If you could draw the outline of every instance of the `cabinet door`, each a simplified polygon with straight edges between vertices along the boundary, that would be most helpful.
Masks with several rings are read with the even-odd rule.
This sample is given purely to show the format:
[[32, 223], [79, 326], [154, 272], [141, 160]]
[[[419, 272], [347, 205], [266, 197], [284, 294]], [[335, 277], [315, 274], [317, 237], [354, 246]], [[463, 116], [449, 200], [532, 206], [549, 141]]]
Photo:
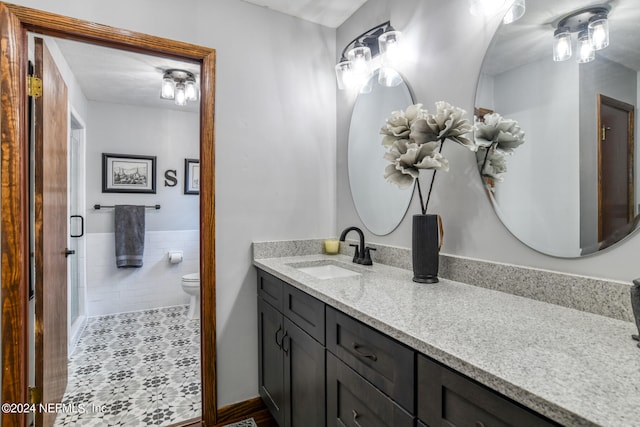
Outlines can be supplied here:
[[283, 287], [285, 286], [285, 282], [270, 274], [262, 270], [258, 269], [258, 295], [282, 313], [283, 309]]
[[286, 332], [282, 344], [282, 350], [284, 354], [285, 383], [286, 397], [288, 401], [287, 409], [284, 427], [325, 427], [326, 398], [325, 363], [325, 348], [292, 322], [285, 317], [284, 322]]
[[281, 348], [281, 341], [284, 334], [283, 315], [262, 299], [258, 297], [258, 337], [259, 381], [259, 393], [278, 425], [283, 426], [286, 408], [284, 376], [284, 354]]
[[287, 284], [283, 287], [283, 314], [316, 340], [322, 344], [325, 344], [325, 306], [322, 302], [302, 291]]
[[327, 351], [327, 427], [414, 427], [414, 418], [388, 397], [331, 353]]
[[415, 379], [414, 360], [415, 356], [413, 350], [378, 331], [371, 328], [343, 313], [327, 306], [326, 313], [326, 325], [327, 349], [379, 389], [411, 413], [415, 412], [414, 407], [414, 383]]
[[432, 426], [443, 426], [456, 427], [471, 426], [504, 427], [512, 426], [525, 427], [550, 427], [556, 424], [497, 393], [419, 354], [417, 361], [418, 377], [418, 417]]

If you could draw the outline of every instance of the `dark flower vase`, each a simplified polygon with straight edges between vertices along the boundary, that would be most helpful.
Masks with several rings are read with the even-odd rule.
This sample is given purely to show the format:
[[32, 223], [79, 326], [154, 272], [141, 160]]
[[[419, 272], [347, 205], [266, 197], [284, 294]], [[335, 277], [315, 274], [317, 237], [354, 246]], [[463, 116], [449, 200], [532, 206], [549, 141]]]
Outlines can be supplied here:
[[412, 244], [412, 248], [413, 270], [414, 274], [413, 281], [420, 283], [438, 283], [439, 252], [441, 244], [442, 226], [439, 215], [425, 214], [413, 215]]

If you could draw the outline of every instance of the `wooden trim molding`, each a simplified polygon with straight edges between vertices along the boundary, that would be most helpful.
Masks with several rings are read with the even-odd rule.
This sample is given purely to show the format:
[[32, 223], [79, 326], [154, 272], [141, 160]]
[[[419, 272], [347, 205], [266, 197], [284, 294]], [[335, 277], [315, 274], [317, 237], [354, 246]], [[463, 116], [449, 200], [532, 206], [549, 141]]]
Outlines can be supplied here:
[[[201, 188], [200, 193], [201, 248], [200, 255], [202, 321], [201, 326], [202, 368], [203, 426], [215, 426], [218, 418], [216, 384], [215, 211], [214, 104], [215, 76], [215, 49], [208, 48], [80, 20], [7, 3], [0, 2], [0, 83], [2, 115], [0, 119], [1, 143], [1, 205], [0, 236], [2, 248], [1, 274], [2, 332], [2, 402], [27, 402], [28, 378], [27, 357], [28, 353], [27, 328], [29, 252], [28, 224], [29, 220], [28, 193], [28, 167], [26, 70], [27, 64], [27, 31], [125, 50], [195, 62], [201, 65], [200, 139]], [[26, 425], [27, 416], [23, 414], [0, 414], [3, 427], [21, 427]]]
[[[249, 399], [249, 400], [233, 404], [223, 407], [218, 410], [218, 424], [212, 427], [223, 427], [229, 424], [234, 423], [251, 418], [253, 418], [258, 427], [278, 427], [265, 405], [260, 397]], [[192, 419], [176, 424], [174, 424], [170, 427], [198, 427], [202, 426], [202, 419]]]
[[277, 427], [277, 425], [271, 416], [268, 410], [259, 396], [245, 401], [233, 404], [220, 408], [218, 412], [218, 425], [214, 427], [221, 427], [228, 424], [244, 420], [252, 417], [259, 427]]
[[[1, 136], [1, 220], [0, 231], [2, 251], [1, 272], [2, 336], [2, 401], [11, 403], [27, 402], [28, 370], [27, 361], [28, 353], [27, 328], [29, 247], [28, 242], [28, 194], [27, 190], [28, 156], [26, 141], [26, 62], [19, 59], [26, 58], [26, 32], [20, 30], [20, 21], [5, 4], [0, 3], [0, 80], [1, 106], [0, 128]], [[6, 427], [26, 425], [27, 418], [26, 414], [11, 414], [1, 413], [0, 424]]]

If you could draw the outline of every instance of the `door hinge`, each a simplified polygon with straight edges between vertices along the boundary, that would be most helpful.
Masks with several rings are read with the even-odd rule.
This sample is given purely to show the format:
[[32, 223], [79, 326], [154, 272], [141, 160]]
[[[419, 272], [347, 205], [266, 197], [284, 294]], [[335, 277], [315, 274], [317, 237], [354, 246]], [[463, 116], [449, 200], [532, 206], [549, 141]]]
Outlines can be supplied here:
[[29, 403], [32, 404], [37, 404], [41, 402], [41, 398], [39, 389], [36, 387], [29, 387], [28, 389], [28, 393]]
[[35, 76], [28, 76], [28, 95], [34, 98], [39, 98], [42, 94], [42, 80], [39, 78]]

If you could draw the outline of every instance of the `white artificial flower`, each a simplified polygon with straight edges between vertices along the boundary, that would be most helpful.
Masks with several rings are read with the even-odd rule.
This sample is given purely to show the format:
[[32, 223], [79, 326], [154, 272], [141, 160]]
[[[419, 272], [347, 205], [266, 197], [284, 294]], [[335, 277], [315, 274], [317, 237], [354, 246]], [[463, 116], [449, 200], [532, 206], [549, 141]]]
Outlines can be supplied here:
[[503, 118], [500, 114], [496, 113], [485, 114], [483, 121], [476, 120], [475, 127], [475, 141], [478, 146], [487, 147], [494, 145], [503, 152], [512, 153], [514, 149], [525, 142], [525, 134], [520, 127], [517, 121]]
[[477, 147], [467, 136], [473, 129], [471, 123], [463, 117], [466, 113], [462, 108], [455, 107], [444, 101], [440, 101], [436, 103], [436, 114], [427, 114], [422, 117], [417, 118], [413, 123], [411, 127], [410, 139], [412, 139], [418, 143], [423, 143], [433, 141], [442, 141], [450, 139], [473, 151], [477, 151]]

